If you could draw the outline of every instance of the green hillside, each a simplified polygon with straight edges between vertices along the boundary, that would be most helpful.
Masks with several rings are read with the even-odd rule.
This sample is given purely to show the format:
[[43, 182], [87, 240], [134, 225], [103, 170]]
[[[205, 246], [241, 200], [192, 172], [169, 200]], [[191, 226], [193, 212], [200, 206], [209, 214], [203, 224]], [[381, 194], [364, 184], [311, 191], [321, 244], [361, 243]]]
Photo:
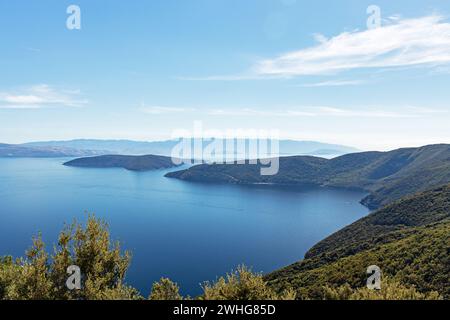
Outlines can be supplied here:
[[438, 291], [447, 300], [450, 296], [450, 284], [448, 280], [450, 269], [450, 186], [440, 188], [403, 199], [376, 212], [337, 232], [314, 246], [305, 256], [304, 260], [267, 275], [266, 279], [272, 287], [277, 289], [293, 286], [300, 298], [323, 298], [325, 286], [337, 287], [347, 284], [354, 289], [363, 288], [367, 279], [366, 270], [369, 265], [378, 265], [382, 270], [384, 276], [388, 276], [407, 286], [414, 286], [420, 292]]
[[407, 197], [369, 215], [344, 228], [325, 239], [321, 241], [308, 251], [305, 257], [308, 258], [323, 256], [333, 257], [340, 257], [353, 254], [370, 247], [381, 242], [386, 242], [401, 234], [394, 231], [404, 231], [416, 227], [423, 226], [442, 221], [450, 217], [450, 185], [442, 187], [426, 192]]
[[280, 158], [280, 168], [278, 174], [271, 176], [261, 176], [260, 171], [261, 165], [238, 164], [230, 165], [198, 165], [186, 170], [170, 173], [165, 176], [190, 181], [221, 183], [246, 184], [254, 184], [265, 183], [279, 185], [317, 186], [326, 187], [335, 187], [365, 190], [370, 193], [362, 202], [372, 209], [379, 208], [401, 198], [406, 195], [431, 189], [445, 184], [450, 183], [450, 145], [442, 144], [415, 148], [400, 149], [388, 152], [367, 152], [350, 154], [335, 158], [330, 160], [316, 157], [302, 156]]

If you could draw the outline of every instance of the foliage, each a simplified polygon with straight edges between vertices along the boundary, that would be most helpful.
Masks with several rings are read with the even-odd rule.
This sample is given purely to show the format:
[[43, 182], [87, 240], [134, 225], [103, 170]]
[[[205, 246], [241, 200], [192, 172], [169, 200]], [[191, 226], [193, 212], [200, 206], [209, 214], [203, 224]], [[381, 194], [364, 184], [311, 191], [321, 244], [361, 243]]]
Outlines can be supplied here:
[[203, 290], [204, 292], [201, 298], [205, 300], [291, 300], [295, 299], [295, 293], [291, 290], [286, 290], [279, 295], [274, 291], [268, 287], [261, 274], [254, 274], [251, 270], [244, 266], [239, 266], [236, 270], [228, 274], [225, 279], [223, 276], [213, 283], [205, 282], [203, 285]]
[[183, 299], [179, 292], [179, 288], [178, 285], [167, 278], [161, 278], [159, 282], [156, 282], [153, 284], [151, 293], [149, 297], [150, 300], [181, 300]]
[[354, 254], [380, 244], [398, 240], [409, 235], [413, 231], [413, 227], [423, 226], [442, 221], [450, 217], [450, 185], [407, 197], [381, 209], [359, 220], [321, 241], [310, 249], [305, 256], [307, 258], [316, 258], [325, 262], [333, 261], [346, 256]]
[[328, 300], [439, 300], [443, 298], [438, 293], [434, 291], [423, 293], [418, 292], [414, 286], [410, 287], [407, 287], [400, 283], [387, 277], [383, 281], [382, 286], [380, 290], [371, 290], [367, 288], [352, 289], [350, 285], [346, 284], [335, 288], [327, 286], [323, 287], [323, 299]]
[[[135, 299], [140, 298], [136, 290], [124, 284], [124, 277], [130, 261], [130, 255], [127, 251], [122, 255], [118, 243], [111, 243], [107, 224], [93, 216], [89, 216], [86, 227], [74, 223], [66, 228], [60, 233], [58, 244], [54, 249], [54, 253], [51, 259], [45, 250], [41, 235], [33, 240], [33, 246], [27, 252], [26, 258], [13, 262], [11, 258], [3, 259], [0, 269], [0, 299], [31, 299], [35, 300], [52, 299]], [[67, 290], [66, 283], [68, 276], [66, 270], [69, 265], [78, 265], [82, 271], [83, 277], [83, 286], [81, 290]]]
[[414, 228], [408, 236], [388, 243], [377, 245], [370, 249], [362, 251], [356, 254], [343, 257], [332, 262], [320, 264], [314, 258], [305, 260], [298, 264], [298, 267], [292, 266], [269, 275], [265, 278], [275, 290], [280, 290], [289, 284], [296, 290], [299, 299], [323, 299], [322, 287], [326, 286], [336, 288], [347, 284], [352, 289], [364, 288], [367, 277], [366, 270], [369, 265], [376, 265], [380, 267], [384, 275], [390, 277], [407, 287], [414, 286], [418, 292], [426, 294], [434, 291], [438, 292], [447, 300], [450, 296], [450, 286], [448, 278], [450, 264], [448, 252], [449, 248], [450, 220], [428, 226]]
[[419, 293], [438, 292], [447, 300], [450, 296], [450, 285], [448, 278], [450, 271], [449, 245], [450, 223], [450, 185], [407, 197], [379, 210], [324, 239], [307, 252], [304, 260], [267, 275], [265, 279], [276, 289], [282, 288], [287, 284], [291, 285], [297, 290], [299, 298], [316, 299], [322, 298], [321, 287], [326, 286], [336, 288], [347, 284], [353, 289], [364, 287], [364, 282], [367, 276], [365, 272], [367, 267], [373, 264], [378, 265], [386, 276], [390, 276], [407, 287], [413, 286]]

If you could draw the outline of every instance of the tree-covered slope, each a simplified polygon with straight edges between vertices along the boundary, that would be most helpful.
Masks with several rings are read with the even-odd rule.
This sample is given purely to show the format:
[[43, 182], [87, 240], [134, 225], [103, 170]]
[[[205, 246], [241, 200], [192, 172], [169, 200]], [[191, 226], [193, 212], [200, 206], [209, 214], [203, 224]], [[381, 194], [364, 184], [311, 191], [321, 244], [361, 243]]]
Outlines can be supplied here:
[[363, 288], [367, 279], [366, 270], [369, 265], [378, 265], [382, 270], [384, 275], [392, 278], [407, 286], [414, 286], [421, 292], [437, 291], [445, 298], [450, 298], [450, 283], [448, 279], [450, 272], [450, 185], [405, 198], [365, 217], [316, 244], [305, 256], [304, 260], [267, 275], [266, 279], [274, 288], [282, 288], [291, 285], [298, 291], [300, 297], [309, 298], [320, 298], [324, 286], [338, 287], [348, 283], [353, 288]]
[[[400, 239], [376, 246], [370, 249], [362, 251], [354, 255], [339, 259], [334, 262], [310, 269], [306, 268], [298, 271], [292, 267], [288, 269], [270, 274], [266, 279], [273, 288], [279, 289], [290, 287], [297, 291], [297, 298], [303, 298], [318, 299], [323, 298], [323, 287], [337, 287], [348, 284], [352, 289], [364, 288], [368, 277], [366, 273], [367, 267], [371, 265], [380, 266], [383, 276], [393, 278], [408, 287], [414, 286], [420, 292], [426, 293], [437, 290], [445, 299], [450, 299], [450, 285], [448, 279], [450, 262], [449, 257], [449, 243], [450, 221], [447, 220], [438, 224], [426, 227], [417, 227], [413, 229]], [[310, 260], [305, 260], [303, 264], [308, 264]]]
[[265, 183], [282, 184], [297, 184], [304, 185], [320, 183], [319, 178], [321, 175], [321, 171], [328, 161], [327, 159], [309, 156], [297, 156], [295, 157], [288, 157], [280, 158], [280, 169], [278, 174], [270, 176], [264, 176], [260, 174], [261, 165], [239, 164], [215, 164], [211, 165], [205, 164], [195, 166], [188, 169], [166, 174], [166, 177], [176, 178], [184, 180], [203, 182], [224, 183], [247, 184]]
[[308, 258], [324, 256], [335, 257], [340, 257], [356, 253], [381, 242], [385, 242], [398, 235], [395, 231], [406, 230], [412, 227], [422, 226], [442, 221], [450, 217], [450, 184], [446, 186], [407, 197], [383, 208], [367, 216], [344, 228], [325, 239], [321, 241], [310, 249], [304, 257]]
[[264, 176], [260, 174], [261, 165], [239, 164], [215, 165], [200, 165], [184, 170], [167, 174], [166, 176], [190, 181], [224, 183], [247, 184], [267, 183], [284, 185], [321, 186], [360, 189], [370, 193], [362, 202], [372, 209], [376, 209], [404, 196], [450, 183], [450, 145], [443, 144], [414, 148], [400, 149], [388, 152], [368, 152], [349, 154], [329, 160], [321, 158], [301, 156], [280, 158], [279, 171], [275, 176]]
[[142, 171], [159, 169], [175, 167], [175, 165], [170, 157], [158, 156], [153, 155], [139, 156], [108, 155], [103, 156], [82, 158], [63, 163], [67, 166], [90, 168], [124, 168], [128, 170], [138, 171]]

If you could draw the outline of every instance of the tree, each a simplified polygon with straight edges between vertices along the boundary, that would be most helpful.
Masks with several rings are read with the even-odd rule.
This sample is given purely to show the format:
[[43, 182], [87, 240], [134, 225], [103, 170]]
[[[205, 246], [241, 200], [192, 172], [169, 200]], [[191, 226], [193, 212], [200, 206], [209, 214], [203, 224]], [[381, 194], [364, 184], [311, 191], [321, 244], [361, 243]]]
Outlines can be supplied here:
[[272, 290], [263, 279], [262, 275], [253, 273], [250, 269], [242, 265], [237, 268], [238, 269], [228, 274], [225, 279], [223, 276], [214, 283], [205, 282], [202, 287], [204, 292], [200, 299], [209, 300], [291, 300], [295, 299], [295, 292], [288, 290], [279, 295]]
[[[128, 286], [123, 282], [130, 262], [131, 256], [129, 252], [121, 253], [119, 242], [111, 243], [109, 229], [107, 224], [93, 215], [89, 215], [85, 229], [81, 224], [74, 223], [65, 227], [59, 236], [58, 244], [54, 249], [54, 253], [50, 260], [45, 250], [44, 244], [40, 235], [34, 239], [32, 248], [27, 251], [26, 259], [20, 259], [15, 262], [10, 259], [3, 259], [0, 270], [0, 299], [85, 299], [89, 300], [112, 299], [138, 299], [142, 298], [136, 289]], [[65, 283], [68, 277], [67, 268], [71, 265], [75, 265], [80, 268], [83, 278], [81, 290], [68, 290]]]
[[161, 278], [160, 282], [156, 282], [153, 284], [151, 293], [149, 297], [150, 300], [181, 300], [183, 299], [179, 292], [179, 288], [178, 285], [167, 278]]
[[33, 245], [26, 253], [26, 258], [13, 261], [12, 258], [2, 258], [3, 262], [0, 271], [0, 293], [2, 299], [19, 300], [37, 300], [52, 299], [52, 282], [49, 276], [48, 269], [48, 255], [45, 250], [41, 235], [33, 239]]

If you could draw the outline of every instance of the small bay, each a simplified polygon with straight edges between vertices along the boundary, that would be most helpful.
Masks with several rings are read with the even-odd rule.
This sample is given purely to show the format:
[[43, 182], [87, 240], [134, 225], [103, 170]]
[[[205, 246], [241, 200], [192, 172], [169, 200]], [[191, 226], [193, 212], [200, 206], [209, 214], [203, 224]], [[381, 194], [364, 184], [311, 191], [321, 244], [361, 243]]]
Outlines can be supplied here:
[[253, 267], [254, 271], [269, 272], [299, 260], [310, 247], [328, 235], [366, 215], [369, 210], [359, 203], [365, 193], [353, 191], [330, 189], [301, 189], [286, 187], [220, 185], [193, 183], [163, 177], [165, 173], [178, 169], [169, 169], [144, 172], [134, 172], [121, 169], [91, 169], [67, 167], [61, 164], [69, 159], [54, 158], [48, 159], [0, 158], [0, 255], [24, 256], [24, 251], [31, 246], [31, 237], [41, 232], [50, 253], [64, 223], [71, 223], [75, 219], [83, 223], [87, 216], [86, 212], [94, 213], [108, 222], [113, 238], [121, 241], [123, 248], [132, 251], [133, 255], [131, 266], [127, 275], [127, 282], [140, 290], [143, 295], [148, 295], [153, 282], [164, 276], [178, 282], [184, 294], [196, 295], [200, 293], [200, 282], [207, 280], [214, 280], [242, 263]]

